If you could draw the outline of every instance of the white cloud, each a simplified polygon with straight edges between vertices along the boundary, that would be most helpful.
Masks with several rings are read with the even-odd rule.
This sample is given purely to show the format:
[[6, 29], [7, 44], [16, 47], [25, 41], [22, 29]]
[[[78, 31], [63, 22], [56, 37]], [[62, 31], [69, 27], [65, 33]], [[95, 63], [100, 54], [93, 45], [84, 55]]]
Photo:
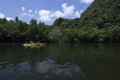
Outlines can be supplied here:
[[36, 14], [39, 12], [36, 10], [35, 13]]
[[94, 0], [80, 0], [80, 2], [88, 4], [92, 3]]
[[29, 11], [28, 9], [27, 17], [28, 15], [31, 19], [32, 18], [36, 15], [34, 13], [31, 9]]
[[29, 13], [33, 13], [32, 12], [31, 8], [30, 10], [28, 10]]
[[80, 16], [80, 14], [82, 14], [84, 10], [79, 10], [81, 11], [77, 11], [74, 13], [74, 17], [79, 18]]
[[25, 7], [22, 6], [21, 9], [23, 11], [25, 11]]
[[25, 7], [21, 7], [22, 11], [20, 14], [21, 17], [25, 17], [32, 18], [36, 15], [35, 14], [31, 9], [27, 10], [26, 11]]
[[55, 18], [64, 17], [64, 13], [59, 10], [55, 11], [51, 11], [50, 14], [50, 18]]
[[27, 16], [27, 14], [28, 13], [25, 12], [21, 13], [21, 16]]
[[13, 20], [14, 20], [14, 19], [10, 17], [6, 17], [5, 14], [1, 13], [0, 14], [0, 18], [6, 18], [8, 21]]
[[12, 20], [13, 20], [15, 19], [8, 17], [5, 18], [9, 21]]
[[2, 13], [0, 13], [0, 18], [5, 18], [5, 15]]
[[30, 20], [32, 18], [36, 18], [43, 22], [52, 24], [54, 21], [56, 19], [60, 17], [72, 19], [75, 18], [79, 18], [81, 13], [83, 12], [83, 10], [77, 11], [79, 10], [76, 10], [74, 5], [68, 5], [67, 3], [63, 3], [62, 5], [61, 3], [61, 9], [63, 10], [55, 10], [55, 11], [43, 9], [39, 10], [34, 10], [28, 9], [28, 11], [25, 7], [21, 7], [22, 11], [20, 14], [21, 18], [26, 18]]
[[80, 17], [80, 12], [78, 11], [75, 12], [75, 17]]
[[73, 5], [69, 6], [67, 6], [67, 3], [63, 3], [65, 4], [62, 4], [63, 12], [64, 12], [64, 16], [71, 16], [74, 12], [75, 7]]
[[45, 10], [44, 9], [39, 11], [38, 12], [39, 17], [40, 21], [49, 22], [47, 21], [52, 22], [56, 19], [60, 17], [67, 18], [72, 18], [70, 19], [75, 18], [79, 18], [81, 13], [83, 12], [83, 10], [79, 11], [75, 11], [75, 6], [73, 5], [68, 6], [67, 3], [64, 3], [61, 5], [62, 11], [58, 10], [55, 11]]
[[45, 21], [50, 21], [51, 20], [50, 15], [51, 12], [48, 10], [40, 10], [38, 13], [39, 17], [40, 15], [40, 20]]

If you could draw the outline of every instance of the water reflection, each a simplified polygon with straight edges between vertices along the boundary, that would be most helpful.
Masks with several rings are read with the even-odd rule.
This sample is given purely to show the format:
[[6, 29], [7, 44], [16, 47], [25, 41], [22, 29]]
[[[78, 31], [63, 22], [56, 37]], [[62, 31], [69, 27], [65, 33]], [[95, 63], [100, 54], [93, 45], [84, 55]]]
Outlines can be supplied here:
[[45, 79], [53, 80], [54, 78], [59, 79], [64, 79], [62, 80], [67, 79], [72, 80], [74, 79], [69, 79], [76, 76], [77, 80], [85, 80], [85, 76], [81, 70], [80, 67], [72, 63], [65, 63], [64, 65], [60, 65], [55, 62], [55, 61], [51, 59], [47, 59], [47, 60], [40, 62], [35, 62], [35, 67], [32, 66], [28, 63], [30, 62], [25, 61], [27, 62], [22, 62], [17, 65], [16, 66], [12, 64], [9, 64], [5, 67], [7, 68], [0, 69], [0, 80], [27, 80], [25, 79], [30, 80], [28, 79], [32, 80], [36, 80], [38, 79], [47, 80]]
[[47, 60], [42, 62], [36, 62], [36, 68], [38, 72], [43, 73], [47, 73], [51, 74], [60, 75], [63, 77], [65, 76], [72, 77], [75, 73], [75, 76], [78, 72], [80, 74], [78, 75], [84, 76], [82, 71], [81, 71], [80, 67], [72, 63], [66, 63], [62, 65], [57, 64], [56, 62], [50, 59]]
[[120, 71], [120, 44], [59, 44], [61, 45], [55, 44], [50, 44], [43, 48], [32, 48], [34, 49], [29, 48], [25, 48], [18, 44], [0, 44], [0, 80], [87, 80], [85, 79], [92, 80], [115, 80], [120, 79], [119, 77]]

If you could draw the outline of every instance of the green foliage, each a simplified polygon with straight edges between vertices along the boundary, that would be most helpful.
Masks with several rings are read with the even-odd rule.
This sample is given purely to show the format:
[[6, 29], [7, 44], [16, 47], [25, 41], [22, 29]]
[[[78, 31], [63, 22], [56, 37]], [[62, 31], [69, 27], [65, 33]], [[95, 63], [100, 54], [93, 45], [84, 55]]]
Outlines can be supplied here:
[[82, 28], [78, 30], [78, 37], [79, 41], [86, 42], [96, 42], [98, 38], [98, 30], [96, 28], [88, 27], [82, 27]]
[[74, 19], [70, 19], [58, 18], [58, 20], [57, 18], [53, 24], [53, 26], [57, 26], [63, 28], [75, 28], [80, 25], [77, 23], [79, 22], [79, 18]]
[[103, 28], [109, 26], [113, 26], [120, 25], [120, 9], [119, 11], [120, 7], [120, 0], [103, 0], [105, 1], [101, 0], [95, 0], [85, 12], [83, 12], [81, 16], [79, 22], [80, 20], [80, 26], [90, 26], [99, 28]]
[[77, 36], [76, 38], [77, 34], [77, 31], [76, 30], [71, 28], [66, 28], [68, 29], [64, 29], [63, 32], [62, 40], [66, 42], [73, 42], [77, 41]]
[[18, 42], [33, 41], [52, 42], [91, 42], [120, 42], [120, 4], [120, 0], [104, 0], [106, 1], [100, 0], [94, 0], [94, 1], [82, 14], [80, 18], [71, 19], [67, 19], [61, 18], [56, 19], [52, 26], [45, 25], [45, 24], [41, 22], [39, 24], [35, 19], [31, 19], [31, 20], [28, 25], [27, 23], [20, 20], [19, 19], [18, 17], [15, 17], [15, 20], [12, 20], [8, 21], [4, 18], [5, 19], [0, 19], [0, 42]]
[[48, 35], [48, 36], [50, 40], [50, 41], [55, 42], [57, 42], [61, 40], [62, 34], [61, 29], [57, 27], [53, 27], [55, 28], [51, 29]]
[[120, 42], [120, 27], [118, 26], [111, 26], [113, 27], [108, 27], [108, 29], [109, 39], [114, 42]]
[[31, 20], [29, 24], [26, 23], [18, 19], [20, 18], [16, 17], [14, 22], [13, 20], [8, 21], [5, 19], [0, 19], [0, 42], [23, 42], [32, 40], [33, 41], [44, 41], [42, 42], [47, 41], [49, 41], [47, 37], [48, 32], [49, 30], [48, 26], [47, 26], [42, 23], [37, 24], [37, 21], [34, 19]]

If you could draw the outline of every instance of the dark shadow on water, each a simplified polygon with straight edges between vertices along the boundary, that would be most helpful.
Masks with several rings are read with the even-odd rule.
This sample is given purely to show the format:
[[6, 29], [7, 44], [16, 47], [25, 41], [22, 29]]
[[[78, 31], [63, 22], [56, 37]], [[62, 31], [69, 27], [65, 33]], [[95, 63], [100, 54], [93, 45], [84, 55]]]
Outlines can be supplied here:
[[0, 80], [116, 80], [120, 79], [119, 77], [120, 71], [120, 44], [97, 44], [89, 43], [85, 43], [83, 44], [49, 44], [45, 47], [41, 48], [25, 48], [20, 44], [0, 44]]

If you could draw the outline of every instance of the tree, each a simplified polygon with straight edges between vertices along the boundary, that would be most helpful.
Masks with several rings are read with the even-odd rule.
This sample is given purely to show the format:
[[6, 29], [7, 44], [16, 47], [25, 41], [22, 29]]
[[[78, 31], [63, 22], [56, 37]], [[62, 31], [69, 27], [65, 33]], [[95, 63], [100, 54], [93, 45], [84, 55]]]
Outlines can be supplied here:
[[35, 19], [31, 19], [29, 24], [32, 25], [37, 25], [37, 21]]
[[58, 42], [61, 41], [62, 33], [60, 29], [61, 28], [55, 27], [52, 29], [51, 30], [48, 35], [48, 36], [50, 40], [50, 41], [54, 42]]
[[17, 17], [15, 17], [15, 23], [19, 23], [19, 18]]

